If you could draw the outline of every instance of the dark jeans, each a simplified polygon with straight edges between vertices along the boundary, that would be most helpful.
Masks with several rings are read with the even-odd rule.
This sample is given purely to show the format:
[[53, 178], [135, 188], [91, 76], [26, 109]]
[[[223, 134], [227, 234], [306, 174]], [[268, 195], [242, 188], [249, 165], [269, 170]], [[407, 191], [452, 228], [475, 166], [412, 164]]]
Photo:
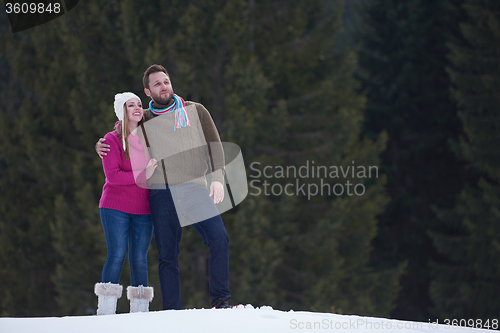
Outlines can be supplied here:
[[[151, 189], [149, 200], [154, 226], [155, 238], [159, 254], [159, 273], [163, 305], [163, 309], [181, 309], [180, 280], [178, 258], [180, 249], [179, 245], [182, 233], [182, 228], [179, 220], [179, 216], [189, 219], [190, 212], [177, 212], [172, 196], [171, 190], [167, 184], [166, 189]], [[204, 244], [208, 245], [209, 251], [208, 261], [209, 295], [212, 300], [212, 304], [219, 298], [229, 299], [230, 295], [228, 282], [229, 276], [229, 259], [228, 248], [229, 240], [221, 216], [217, 215], [192, 225], [203, 238]], [[192, 184], [186, 184], [189, 190], [197, 193], [197, 195], [190, 195], [181, 207], [193, 207], [192, 202], [198, 195], [209, 196], [208, 189], [204, 186]]]
[[150, 245], [153, 233], [153, 224], [151, 219], [151, 215], [143, 215], [131, 214], [112, 209], [100, 208], [100, 214], [105, 236], [107, 247], [107, 256], [102, 273], [102, 282], [109, 282], [118, 284], [127, 251], [127, 246], [129, 251], [130, 277], [132, 286], [148, 286], [147, 253]]

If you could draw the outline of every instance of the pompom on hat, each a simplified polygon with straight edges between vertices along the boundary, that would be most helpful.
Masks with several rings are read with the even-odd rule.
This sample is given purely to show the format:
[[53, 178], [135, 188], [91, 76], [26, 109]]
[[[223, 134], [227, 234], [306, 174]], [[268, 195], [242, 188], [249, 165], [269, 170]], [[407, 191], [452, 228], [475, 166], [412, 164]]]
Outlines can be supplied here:
[[122, 140], [124, 152], [126, 148], [125, 146], [125, 142], [124, 119], [125, 114], [124, 113], [124, 104], [129, 100], [133, 98], [137, 98], [141, 103], [142, 104], [141, 100], [138, 96], [133, 93], [129, 92], [125, 92], [123, 93], [119, 93], [115, 95], [114, 108], [115, 113], [117, 117], [121, 122], [122, 130]]

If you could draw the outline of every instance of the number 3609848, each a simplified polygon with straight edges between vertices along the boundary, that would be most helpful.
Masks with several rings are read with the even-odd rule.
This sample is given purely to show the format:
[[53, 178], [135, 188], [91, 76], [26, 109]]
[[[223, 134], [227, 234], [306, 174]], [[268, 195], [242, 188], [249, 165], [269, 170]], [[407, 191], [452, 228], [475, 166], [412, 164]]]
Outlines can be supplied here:
[[13, 13], [18, 14], [22, 13], [25, 14], [31, 13], [32, 14], [55, 13], [57, 14], [61, 12], [61, 3], [47, 3], [49, 4], [41, 3], [6, 3], [6, 13], [9, 14]]

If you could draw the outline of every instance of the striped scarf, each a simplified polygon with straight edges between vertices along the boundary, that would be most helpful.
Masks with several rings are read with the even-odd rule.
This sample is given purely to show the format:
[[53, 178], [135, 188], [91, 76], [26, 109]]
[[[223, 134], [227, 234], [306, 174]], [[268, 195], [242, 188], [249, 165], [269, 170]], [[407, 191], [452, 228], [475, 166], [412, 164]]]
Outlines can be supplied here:
[[185, 102], [181, 97], [176, 94], [173, 95], [174, 103], [170, 106], [163, 109], [155, 109], [151, 100], [149, 104], [149, 108], [152, 113], [156, 115], [161, 115], [173, 112], [175, 112], [175, 117], [174, 132], [178, 128], [189, 126], [191, 126], [188, 115], [186, 110], [186, 106]]

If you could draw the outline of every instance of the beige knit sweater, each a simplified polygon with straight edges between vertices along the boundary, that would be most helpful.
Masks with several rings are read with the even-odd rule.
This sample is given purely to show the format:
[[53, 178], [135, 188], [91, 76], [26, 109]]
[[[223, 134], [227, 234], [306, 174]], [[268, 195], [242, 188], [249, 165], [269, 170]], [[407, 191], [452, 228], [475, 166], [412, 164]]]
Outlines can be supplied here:
[[[154, 115], [149, 109], [144, 111], [145, 121], [138, 134], [149, 149], [150, 157], [158, 160], [158, 166], [153, 175], [148, 181], [149, 187], [157, 188], [164, 184], [174, 185], [189, 182], [207, 186], [206, 174], [211, 174], [212, 181], [218, 181], [224, 184], [224, 155], [219, 135], [216, 127], [209, 112], [202, 104], [186, 101], [186, 109], [191, 126], [174, 129], [175, 117], [174, 112], [161, 115]], [[163, 105], [154, 104], [155, 108], [165, 108]]]

